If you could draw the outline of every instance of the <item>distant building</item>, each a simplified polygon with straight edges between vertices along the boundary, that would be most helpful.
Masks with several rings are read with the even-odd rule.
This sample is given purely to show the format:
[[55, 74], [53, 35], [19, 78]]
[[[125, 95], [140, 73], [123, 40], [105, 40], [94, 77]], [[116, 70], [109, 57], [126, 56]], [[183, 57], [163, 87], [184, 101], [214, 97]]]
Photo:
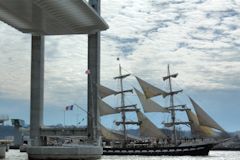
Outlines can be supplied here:
[[8, 115], [0, 115], [0, 139], [12, 140], [13, 141], [11, 145], [10, 144], [10, 148], [19, 148], [20, 145], [24, 143], [24, 140], [25, 142], [28, 136], [29, 138], [29, 130], [28, 128], [24, 128], [25, 124], [24, 120], [18, 119], [11, 119], [12, 125], [4, 125], [4, 122], [8, 121], [9, 119]]

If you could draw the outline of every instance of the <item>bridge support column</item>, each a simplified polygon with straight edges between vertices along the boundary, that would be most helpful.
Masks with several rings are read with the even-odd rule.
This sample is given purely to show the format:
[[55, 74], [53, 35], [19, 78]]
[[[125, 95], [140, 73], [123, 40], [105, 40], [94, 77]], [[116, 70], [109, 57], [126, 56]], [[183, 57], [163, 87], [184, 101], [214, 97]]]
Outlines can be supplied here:
[[33, 34], [32, 39], [32, 49], [31, 70], [31, 98], [30, 119], [30, 131], [31, 145], [34, 146], [38, 146], [42, 145], [43, 142], [40, 138], [40, 128], [43, 124], [43, 107], [44, 87], [44, 36], [34, 36]]
[[[99, 123], [98, 125], [99, 119], [99, 114], [97, 105], [98, 91], [96, 84], [101, 82], [100, 81], [100, 32], [96, 32], [98, 33], [88, 35], [88, 68], [91, 72], [88, 76], [88, 113], [89, 111], [88, 120], [88, 133], [89, 139], [94, 140], [98, 140], [99, 136], [98, 132], [99, 130]], [[89, 4], [100, 14], [100, 0], [89, 0]]]

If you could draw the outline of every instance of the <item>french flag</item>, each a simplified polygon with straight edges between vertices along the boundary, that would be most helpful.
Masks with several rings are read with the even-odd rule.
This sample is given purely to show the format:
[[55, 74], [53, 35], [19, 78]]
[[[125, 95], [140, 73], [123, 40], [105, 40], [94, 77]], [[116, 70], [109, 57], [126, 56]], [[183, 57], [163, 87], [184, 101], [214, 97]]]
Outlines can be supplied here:
[[65, 109], [66, 111], [71, 110], [73, 110], [73, 105], [68, 105], [70, 106], [66, 106]]

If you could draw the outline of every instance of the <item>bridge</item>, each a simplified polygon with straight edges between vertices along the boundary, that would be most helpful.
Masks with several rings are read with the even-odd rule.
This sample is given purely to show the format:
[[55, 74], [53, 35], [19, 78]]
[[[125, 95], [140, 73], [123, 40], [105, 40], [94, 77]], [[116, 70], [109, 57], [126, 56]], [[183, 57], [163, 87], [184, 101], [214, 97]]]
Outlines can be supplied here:
[[[71, 159], [94, 158], [99, 158], [102, 153], [102, 148], [100, 142], [98, 130], [99, 126], [98, 122], [99, 118], [99, 115], [97, 107], [97, 89], [96, 85], [90, 85], [93, 83], [99, 83], [100, 79], [100, 31], [108, 29], [108, 25], [107, 24], [100, 15], [100, 0], [89, 0], [89, 4], [82, 0], [16, 0], [0, 0], [0, 20], [6, 23], [24, 33], [32, 34], [31, 65], [31, 79], [30, 126], [31, 147], [28, 148], [28, 159]], [[48, 35], [68, 35], [71, 34], [88, 34], [88, 69], [91, 70], [91, 78], [88, 74], [88, 112], [92, 117], [88, 117], [88, 125], [86, 129], [63, 128], [45, 128], [43, 122], [44, 98], [44, 37]], [[66, 135], [82, 135], [87, 137], [89, 143], [76, 146], [61, 147], [45, 146], [44, 140], [43, 136], [62, 135]], [[89, 91], [91, 87], [92, 92]]]
[[73, 127], [69, 128], [68, 126], [68, 128], [64, 127], [57, 128], [47, 127], [42, 127], [44, 128], [40, 128], [40, 135], [41, 137], [48, 136], [83, 136], [87, 137], [87, 132], [88, 134], [87, 130], [88, 132], [87, 128], [79, 128]]

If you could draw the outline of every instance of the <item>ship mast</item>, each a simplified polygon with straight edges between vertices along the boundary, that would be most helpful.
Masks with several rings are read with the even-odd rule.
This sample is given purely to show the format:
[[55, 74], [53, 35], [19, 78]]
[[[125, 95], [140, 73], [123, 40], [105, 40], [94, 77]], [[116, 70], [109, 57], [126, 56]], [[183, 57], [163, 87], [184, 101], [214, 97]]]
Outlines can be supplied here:
[[134, 111], [136, 112], [140, 110], [138, 108], [137, 110], [136, 104], [132, 105], [125, 105], [125, 94], [126, 92], [130, 92], [133, 93], [133, 91], [132, 89], [126, 90], [124, 90], [123, 83], [123, 79], [131, 75], [129, 74], [122, 75], [122, 68], [120, 63], [119, 65], [119, 75], [118, 77], [114, 77], [114, 79], [119, 79], [120, 81], [120, 91], [115, 94], [121, 94], [121, 106], [116, 108], [121, 111], [122, 119], [122, 121], [118, 122], [116, 122], [116, 125], [118, 125], [122, 124], [123, 126], [124, 141], [123, 145], [125, 146], [127, 141], [127, 132], [126, 125], [132, 124], [139, 125], [140, 125], [140, 122], [138, 122], [126, 121], [126, 112], [130, 112]]
[[168, 64], [167, 76], [162, 78], [164, 79], [162, 80], [168, 80], [169, 84], [169, 93], [167, 93], [167, 96], [170, 96], [170, 107], [167, 108], [170, 110], [171, 114], [171, 118], [172, 122], [170, 123], [165, 123], [166, 126], [172, 126], [173, 128], [173, 137], [174, 143], [176, 146], [177, 142], [176, 125], [185, 124], [189, 124], [189, 122], [176, 122], [176, 111], [183, 111], [190, 110], [184, 105], [175, 105], [174, 102], [174, 95], [180, 93], [178, 92], [182, 92], [184, 90], [173, 91], [172, 86], [172, 78], [176, 78], [178, 74], [179, 73], [171, 74], [170, 72], [170, 68]]
[[168, 80], [169, 82], [170, 99], [170, 104], [171, 112], [171, 116], [173, 127], [173, 133], [174, 143], [176, 146], [177, 142], [176, 131], [175, 118], [175, 114], [174, 99], [174, 95], [172, 94], [173, 90], [172, 92], [172, 86], [170, 72], [170, 68], [168, 64], [168, 75], [166, 75], [170, 78]]
[[[124, 110], [122, 110], [121, 114], [122, 112], [122, 122], [123, 126], [124, 138], [125, 142], [127, 139], [126, 124], [126, 114]], [[124, 100], [125, 95], [123, 91], [123, 79], [124, 78], [120, 78], [120, 89], [121, 93], [120, 92], [121, 96], [121, 106], [125, 106], [125, 98]], [[119, 73], [120, 77], [122, 76], [122, 71], [120, 63], [119, 65]]]
[[[176, 146], [177, 144], [177, 138], [176, 129], [176, 125], [188, 125], [192, 123], [188, 121], [176, 121], [176, 111], [185, 112], [191, 109], [186, 107], [186, 105], [177, 104], [179, 105], [174, 104], [174, 95], [179, 93], [183, 91], [184, 90], [173, 90], [172, 82], [172, 78], [176, 78], [178, 75], [178, 73], [173, 73], [175, 74], [170, 73], [170, 68], [169, 64], [167, 70], [167, 74], [164, 78], [163, 76], [163, 81], [168, 81], [169, 88], [169, 92], [167, 92], [156, 87], [148, 83], [137, 77], [136, 77], [144, 93], [145, 97], [143, 97], [141, 96], [139, 91], [137, 92], [140, 100], [146, 111], [147, 112], [170, 112], [171, 116], [171, 121], [166, 123], [164, 122], [162, 123], [166, 126], [164, 127], [171, 127], [173, 130], [172, 134], [173, 142]], [[149, 99], [149, 98], [160, 95], [163, 97], [169, 96], [170, 98], [170, 106], [169, 106], [165, 108], [157, 104]]]

